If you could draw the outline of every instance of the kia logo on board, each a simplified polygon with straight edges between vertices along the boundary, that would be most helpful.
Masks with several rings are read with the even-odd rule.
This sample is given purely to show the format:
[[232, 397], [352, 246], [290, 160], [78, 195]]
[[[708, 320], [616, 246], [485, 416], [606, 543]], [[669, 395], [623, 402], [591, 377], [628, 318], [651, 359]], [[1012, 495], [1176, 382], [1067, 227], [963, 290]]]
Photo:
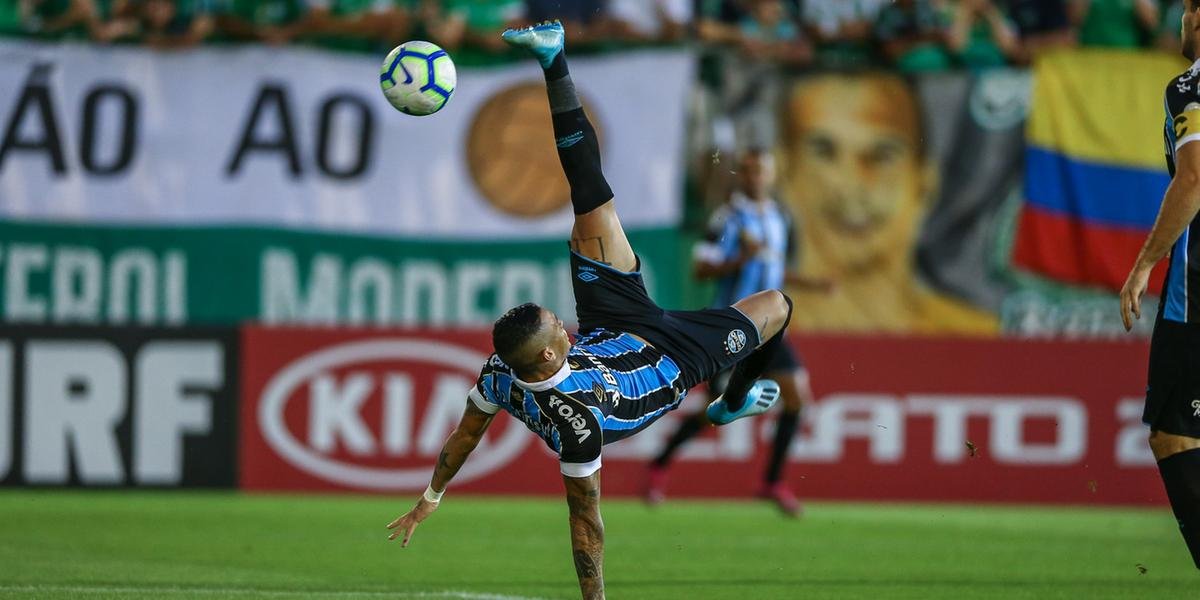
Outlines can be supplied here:
[[[281, 369], [265, 386], [258, 407], [259, 429], [269, 446], [288, 463], [307, 474], [344, 486], [381, 491], [403, 491], [423, 488], [428, 482], [441, 442], [456, 424], [466, 402], [466, 394], [475, 379], [471, 372], [489, 358], [477, 351], [440, 342], [406, 338], [380, 338], [331, 346], [301, 357]], [[454, 478], [457, 483], [479, 478], [507, 465], [524, 449], [531, 436], [507, 422], [504, 427], [492, 426], [489, 434]], [[432, 382], [423, 420], [414, 418], [414, 377]], [[421, 465], [381, 464], [381, 456], [408, 457], [422, 455]], [[378, 427], [372, 430], [366, 409], [372, 397], [382, 400], [374, 413]], [[304, 420], [295, 419], [295, 414], [307, 414]]]

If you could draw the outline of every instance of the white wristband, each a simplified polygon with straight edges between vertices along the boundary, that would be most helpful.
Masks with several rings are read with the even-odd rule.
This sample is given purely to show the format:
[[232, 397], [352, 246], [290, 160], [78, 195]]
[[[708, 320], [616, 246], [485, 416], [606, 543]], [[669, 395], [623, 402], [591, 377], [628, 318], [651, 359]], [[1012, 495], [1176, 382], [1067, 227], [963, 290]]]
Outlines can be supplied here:
[[433, 490], [431, 484], [426, 489], [423, 494], [423, 498], [427, 501], [431, 503], [439, 503], [441, 498], [446, 490], [444, 490], [441, 492], [436, 492]]

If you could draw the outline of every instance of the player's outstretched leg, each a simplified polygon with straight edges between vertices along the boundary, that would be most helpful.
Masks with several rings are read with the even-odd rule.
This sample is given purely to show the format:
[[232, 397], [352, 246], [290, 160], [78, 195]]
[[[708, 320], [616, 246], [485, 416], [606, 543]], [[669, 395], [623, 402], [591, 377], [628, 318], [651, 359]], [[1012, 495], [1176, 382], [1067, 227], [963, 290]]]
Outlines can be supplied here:
[[526, 49], [538, 60], [544, 72], [558, 154], [571, 189], [571, 198], [575, 215], [571, 244], [572, 249], [581, 255], [627, 272], [637, 269], [637, 260], [617, 217], [611, 189], [602, 172], [600, 150], [596, 134], [585, 113], [569, 73], [565, 53], [565, 33], [561, 23], [554, 21], [520, 29], [509, 29], [502, 34], [502, 39], [510, 45]]
[[780, 387], [776, 382], [766, 379], [760, 379], [776, 354], [785, 342], [783, 338], [792, 313], [792, 302], [786, 294], [777, 290], [767, 290], [747, 297], [733, 305], [755, 323], [761, 339], [765, 341], [751, 354], [735, 366], [725, 392], [708, 406], [706, 414], [714, 424], [723, 425], [736, 419], [764, 413], [772, 407], [780, 396]]

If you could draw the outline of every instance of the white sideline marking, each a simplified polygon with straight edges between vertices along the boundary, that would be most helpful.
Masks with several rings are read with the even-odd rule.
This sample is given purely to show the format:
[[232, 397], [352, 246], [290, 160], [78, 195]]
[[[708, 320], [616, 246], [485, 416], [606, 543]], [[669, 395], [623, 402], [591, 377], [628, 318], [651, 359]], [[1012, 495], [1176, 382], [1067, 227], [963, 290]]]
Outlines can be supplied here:
[[209, 595], [237, 595], [286, 598], [291, 597], [317, 597], [324, 598], [357, 597], [441, 599], [466, 600], [543, 600], [535, 597], [470, 592], [454, 590], [407, 593], [396, 591], [370, 590], [356, 591], [279, 590], [227, 587], [216, 588], [210, 587], [181, 587], [78, 585], [52, 585], [0, 585], [0, 592], [21, 592], [30, 593], [43, 592], [141, 594], [169, 595], [176, 594]]

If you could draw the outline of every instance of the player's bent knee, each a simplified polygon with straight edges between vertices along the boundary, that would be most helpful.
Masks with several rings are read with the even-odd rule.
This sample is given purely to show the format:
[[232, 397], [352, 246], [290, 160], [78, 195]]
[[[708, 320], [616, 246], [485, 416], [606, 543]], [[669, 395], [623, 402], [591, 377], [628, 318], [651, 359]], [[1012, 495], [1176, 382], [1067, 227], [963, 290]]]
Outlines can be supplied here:
[[751, 295], [735, 303], [734, 307], [740, 310], [755, 323], [763, 342], [771, 338], [784, 328], [790, 315], [790, 301], [780, 290], [764, 290]]
[[766, 293], [770, 294], [771, 300], [771, 316], [769, 322], [769, 328], [772, 330], [762, 332], [765, 338], [770, 338], [783, 329], [787, 324], [790, 319], [792, 303], [786, 294], [779, 290], [768, 290]]

